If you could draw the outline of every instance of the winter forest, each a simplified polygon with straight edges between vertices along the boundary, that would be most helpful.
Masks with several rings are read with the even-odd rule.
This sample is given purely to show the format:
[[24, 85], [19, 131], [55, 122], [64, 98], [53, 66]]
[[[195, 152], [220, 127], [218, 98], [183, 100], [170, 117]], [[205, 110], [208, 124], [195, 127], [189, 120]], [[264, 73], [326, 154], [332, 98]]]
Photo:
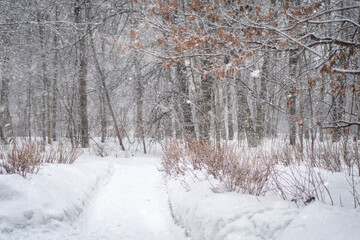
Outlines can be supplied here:
[[4, 143], [13, 137], [41, 137], [50, 144], [60, 137], [65, 137], [74, 144], [88, 147], [90, 137], [100, 136], [103, 141], [110, 136], [133, 141], [134, 137], [142, 141], [146, 138], [157, 140], [168, 138], [186, 138], [226, 140], [246, 138], [249, 146], [256, 147], [266, 138], [286, 137], [291, 145], [301, 144], [308, 139], [322, 141], [329, 138], [336, 142], [343, 138], [356, 138], [360, 135], [359, 62], [359, 1], [134, 1], [3, 1], [1, 3], [1, 138]]
[[336, 142], [341, 138], [356, 138], [360, 135], [359, 118], [360, 105], [359, 92], [359, 7], [357, 1], [108, 1], [1, 1], [1, 124], [1, 138], [3, 143], [12, 137], [41, 137], [50, 144], [60, 137], [67, 137], [72, 143], [87, 147], [91, 137], [100, 136], [103, 142], [109, 135], [124, 140], [151, 138], [155, 140], [177, 137], [224, 140], [245, 139], [250, 146], [255, 147], [265, 139], [286, 135], [291, 145], [302, 144], [306, 138], [311, 140], [329, 138]]
[[[10, 206], [9, 193], [19, 180], [11, 180], [9, 176], [15, 173], [30, 181], [50, 181], [62, 200], [70, 193], [82, 195], [78, 199], [91, 199], [86, 191], [102, 192], [103, 201], [121, 197], [114, 181], [138, 180], [136, 176], [147, 176], [156, 182], [166, 182], [166, 190], [161, 192], [169, 221], [175, 223], [159, 235], [118, 235], [113, 232], [109, 239], [180, 239], [305, 239], [357, 239], [360, 227], [360, 0], [354, 0], [166, 0], [0, 0], [0, 239], [38, 239], [41, 230], [26, 230], [40, 219], [81, 218], [85, 223], [76, 225], [98, 227], [98, 223], [85, 221], [98, 206], [95, 201], [67, 200], [51, 207], [52, 213], [28, 205], [16, 215], [10, 211], [2, 213], [1, 206]], [[45, 239], [100, 239], [98, 233], [108, 231], [100, 228], [95, 235], [63, 236], [70, 226], [61, 223], [59, 233]], [[244, 223], [247, 212], [238, 212], [235, 219], [230, 213], [229, 205], [237, 204], [240, 198], [250, 208], [252, 223]], [[50, 173], [54, 176], [62, 176], [86, 193], [78, 193], [73, 189], [58, 189], [57, 181], [47, 179]], [[317, 218], [302, 222], [296, 217], [313, 212], [325, 215], [335, 209], [324, 224], [334, 230], [326, 230]], [[69, 174], [61, 163], [72, 163], [74, 175]], [[315, 237], [309, 229], [311, 224], [318, 226], [319, 232]], [[266, 212], [260, 220], [254, 214], [260, 209]], [[97, 178], [90, 180], [81, 175], [82, 171]], [[239, 193], [227, 196], [225, 200], [218, 199], [219, 194]], [[128, 187], [134, 198], [141, 195]], [[264, 197], [264, 202], [255, 204], [257, 197]], [[270, 219], [272, 214], [285, 222]], [[200, 224], [195, 218], [203, 219], [206, 223]], [[338, 226], [349, 226], [348, 232]], [[146, 166], [155, 168], [146, 173]], [[208, 200], [207, 208], [200, 203]], [[212, 205], [214, 214], [207, 213]], [[296, 232], [301, 224], [303, 233]], [[176, 235], [168, 235], [175, 228]], [[219, 218], [225, 223], [219, 227]], [[127, 227], [134, 234], [138, 231]]]

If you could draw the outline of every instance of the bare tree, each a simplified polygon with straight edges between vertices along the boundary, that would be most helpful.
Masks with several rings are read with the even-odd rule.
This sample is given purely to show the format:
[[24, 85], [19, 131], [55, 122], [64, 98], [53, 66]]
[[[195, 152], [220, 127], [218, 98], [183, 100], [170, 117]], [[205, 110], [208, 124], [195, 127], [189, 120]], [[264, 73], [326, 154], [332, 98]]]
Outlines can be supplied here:
[[89, 15], [89, 9], [90, 1], [86, 1], [82, 2], [80, 0], [76, 0], [74, 8], [75, 21], [78, 25], [79, 29], [83, 30], [79, 32], [80, 34], [79, 45], [78, 49], [79, 53], [79, 74], [78, 72], [79, 90], [80, 102], [79, 106], [80, 118], [81, 145], [84, 149], [89, 146], [88, 118], [87, 107], [87, 82], [86, 78], [87, 76], [87, 46], [85, 38], [85, 34], [87, 26], [83, 24], [90, 20]]

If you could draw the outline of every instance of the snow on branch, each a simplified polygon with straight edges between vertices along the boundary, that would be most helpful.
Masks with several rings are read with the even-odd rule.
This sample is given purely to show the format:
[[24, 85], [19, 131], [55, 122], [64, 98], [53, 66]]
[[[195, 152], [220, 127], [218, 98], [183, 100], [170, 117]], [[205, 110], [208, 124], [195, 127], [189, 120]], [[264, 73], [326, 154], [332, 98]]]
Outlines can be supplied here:
[[340, 121], [332, 122], [324, 123], [326, 124], [333, 125], [331, 126], [322, 127], [325, 129], [332, 128], [341, 128], [353, 126], [353, 125], [360, 126], [360, 122], [350, 122], [342, 120], [338, 120]]
[[313, 34], [309, 34], [310, 39], [317, 41], [308, 45], [308, 47], [311, 47], [322, 44], [336, 44], [341, 46], [350, 47], [360, 47], [360, 43], [358, 42], [351, 42], [338, 39], [332, 38], [321, 38]]
[[341, 73], [352, 74], [357, 75], [355, 74], [360, 74], [360, 69], [354, 70], [356, 69], [344, 69], [334, 68], [333, 71], [337, 73]]

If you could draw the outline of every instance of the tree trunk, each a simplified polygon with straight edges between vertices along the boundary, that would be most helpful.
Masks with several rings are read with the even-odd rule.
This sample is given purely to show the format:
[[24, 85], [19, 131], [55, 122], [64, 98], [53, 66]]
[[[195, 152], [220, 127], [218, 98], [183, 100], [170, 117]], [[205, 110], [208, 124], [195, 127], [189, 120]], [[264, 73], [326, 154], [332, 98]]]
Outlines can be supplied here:
[[220, 95], [219, 84], [220, 84], [218, 79], [216, 80], [215, 81], [215, 108], [214, 110], [216, 114], [215, 115], [215, 135], [216, 145], [218, 149], [220, 149], [221, 143], [220, 144], [221, 138], [221, 126], [224, 126], [222, 125], [221, 112]]
[[[358, 93], [357, 95], [355, 95], [357, 107], [357, 122], [360, 122], [360, 97]], [[357, 129], [356, 135], [358, 140], [360, 140], [360, 124], [359, 126], [358, 124]], [[358, 19], [358, 24], [360, 24], [360, 10], [359, 8]], [[359, 42], [360, 40], [360, 33], [358, 30], [358, 33], [357, 38]], [[359, 168], [359, 177], [360, 175], [360, 166]]]
[[[58, 38], [57, 33], [54, 33], [54, 37], [53, 42], [55, 50], [54, 61], [54, 75], [52, 89], [52, 139], [53, 141], [57, 141], [57, 132], [56, 134], [57, 126], [57, 100], [58, 102], [57, 95], [57, 91], [58, 91], [57, 87], [57, 83], [59, 75], [59, 69], [60, 65], [59, 61]], [[58, 21], [59, 17], [59, 12], [58, 5], [56, 5], [55, 14], [55, 21]]]
[[102, 84], [100, 82], [99, 87], [100, 113], [101, 135], [101, 142], [104, 143], [106, 139], [106, 132], [107, 128], [106, 117], [106, 106], [105, 102], [106, 102], [105, 96], [105, 92]]
[[[180, 105], [181, 99], [180, 92], [182, 91], [178, 91], [174, 90], [172, 96], [174, 100], [173, 102], [173, 106], [175, 113], [174, 112], [173, 125], [176, 139], [181, 139], [182, 137], [182, 121], [181, 123], [182, 115], [182, 110]], [[176, 68], [170, 68], [171, 80], [172, 88], [177, 90], [178, 86], [177, 72]]]
[[299, 103], [299, 120], [298, 124], [299, 128], [299, 135], [300, 149], [301, 153], [303, 151], [304, 143], [304, 123], [305, 125], [304, 118], [305, 111], [304, 108], [305, 108], [304, 103], [303, 80], [302, 78], [300, 81], [300, 87], [299, 92], [300, 96]]
[[210, 139], [210, 132], [211, 116], [210, 118], [211, 112], [211, 105], [212, 101], [211, 92], [213, 81], [213, 80], [212, 76], [202, 76], [201, 84], [200, 87], [201, 87], [201, 91], [199, 99], [199, 105], [198, 103], [199, 109], [198, 113], [199, 127], [199, 138], [202, 139]]
[[10, 51], [7, 45], [9, 45], [7, 37], [5, 36], [3, 40], [4, 40], [4, 44], [5, 50], [3, 54], [2, 69], [3, 70], [1, 75], [2, 79], [1, 95], [0, 104], [0, 138], [3, 143], [7, 143], [6, 139], [7, 139], [8, 136], [12, 135], [10, 111], [9, 110], [9, 88], [11, 71], [10, 68], [10, 62], [9, 64], [10, 58], [9, 59]]
[[228, 113], [227, 98], [227, 79], [224, 81], [218, 82], [219, 94], [219, 101], [220, 99], [219, 105], [220, 113], [215, 113], [220, 115], [216, 118], [219, 118], [221, 122], [220, 123], [220, 133], [221, 139], [228, 139], [228, 121], [226, 121]]
[[[164, 124], [164, 132], [165, 138], [169, 138], [173, 137], [173, 119], [172, 119], [174, 115], [171, 111], [169, 115], [168, 113], [166, 117], [165, 115]], [[171, 70], [170, 68], [166, 70], [165, 76], [163, 80], [164, 82], [164, 91], [166, 92], [170, 92], [172, 81]], [[171, 105], [171, 102], [168, 100], [166, 100], [165, 104], [169, 106]]]
[[32, 124], [31, 123], [31, 113], [32, 109], [31, 98], [31, 83], [28, 84], [27, 95], [26, 105], [27, 113], [26, 119], [27, 124], [26, 124], [28, 129], [27, 133], [30, 140], [32, 136], [31, 128]]
[[289, 74], [290, 80], [292, 83], [292, 85], [288, 99], [288, 105], [290, 117], [289, 118], [289, 135], [290, 145], [295, 145], [296, 143], [296, 97], [297, 93], [296, 84], [296, 76], [298, 60], [297, 52], [295, 51], [290, 51], [289, 60]]
[[249, 147], [256, 147], [257, 145], [256, 137], [253, 120], [252, 121], [250, 108], [247, 99], [247, 93], [245, 84], [242, 83], [240, 79], [237, 79], [236, 82], [237, 86], [238, 108], [238, 125], [239, 127], [244, 129], [246, 134], [247, 142]]
[[179, 83], [180, 94], [180, 102], [183, 114], [184, 130], [183, 134], [186, 139], [190, 138], [194, 139], [196, 138], [195, 127], [192, 119], [191, 104], [190, 95], [189, 82], [186, 76], [185, 66], [183, 64], [177, 63], [176, 68], [176, 77]]
[[264, 57], [264, 61], [262, 67], [262, 71], [260, 81], [260, 93], [258, 94], [258, 98], [256, 102], [256, 113], [257, 111], [256, 120], [256, 133], [257, 143], [260, 144], [263, 139], [265, 135], [265, 101], [267, 101], [267, 88], [266, 81], [268, 81], [269, 77], [270, 65], [269, 67], [270, 61], [270, 55], [269, 50], [265, 49]]
[[[138, 53], [137, 49], [134, 49], [134, 57], [135, 77], [136, 83], [135, 89], [137, 98], [136, 99], [137, 114], [136, 119], [136, 133], [141, 140], [143, 145], [143, 150], [145, 154], [146, 152], [145, 133], [144, 129], [143, 120], [143, 100], [144, 86], [143, 86], [141, 70]], [[134, 28], [135, 24], [133, 17], [134, 17], [134, 6], [132, 1], [130, 2], [131, 6], [131, 10], [130, 19], [131, 28]], [[131, 37], [131, 41], [133, 45], [136, 45], [134, 41], [136, 40], [136, 35], [135, 37]]]
[[[80, 31], [79, 50], [80, 57], [79, 76], [78, 74], [79, 89], [80, 103], [79, 101], [80, 124], [80, 128], [81, 136], [80, 135], [81, 148], [85, 148], [89, 147], [88, 119], [87, 106], [87, 79], [86, 81], [87, 73], [87, 50], [86, 41], [83, 35], [84, 31]], [[89, 11], [90, 4], [89, 0], [87, 0], [83, 3], [81, 0], [76, 0], [74, 12], [75, 12], [75, 22], [80, 25], [77, 27], [81, 28], [81, 24], [86, 23], [89, 19], [90, 22], [89, 15]], [[85, 10], [87, 14], [86, 15], [88, 19], [84, 19], [82, 17], [82, 4], [85, 4]]]
[[[356, 95], [355, 98], [356, 98], [357, 112], [357, 122], [360, 122], [360, 96], [358, 95]], [[357, 125], [357, 129], [356, 134], [358, 140], [360, 140], [360, 125]], [[360, 172], [360, 169], [359, 170]]]
[[321, 78], [320, 99], [320, 101], [319, 108], [320, 106], [318, 118], [319, 132], [320, 143], [324, 141], [324, 137], [323, 120], [323, 108], [325, 104], [325, 79], [323, 78]]
[[339, 122], [340, 120], [344, 120], [345, 104], [345, 97], [344, 80], [342, 79], [340, 83], [341, 86], [338, 92], [334, 93], [332, 96], [332, 115], [334, 123], [334, 127], [332, 130], [332, 142], [336, 142], [340, 141], [341, 133], [342, 135], [341, 127], [338, 127]]
[[[310, 125], [309, 129], [311, 144], [311, 150], [312, 156], [314, 153], [314, 147], [316, 135], [316, 133], [314, 121], [313, 104], [312, 91], [312, 87], [310, 86], [308, 86], [308, 95], [309, 101], [310, 121]], [[314, 163], [313, 164], [314, 166]]]
[[[108, 106], [109, 111], [113, 121], [115, 132], [122, 150], [125, 151], [125, 147], [124, 147], [121, 135], [119, 130], [114, 111], [113, 110], [109, 93], [106, 84], [106, 78], [100, 66], [95, 47], [92, 35], [92, 31], [90, 30], [89, 29], [90, 40], [90, 44], [93, 52], [93, 56], [96, 68], [98, 72], [100, 81], [101, 81], [102, 89], [104, 92], [107, 100]], [[103, 132], [103, 128], [102, 126], [102, 130]], [[104, 139], [100, 140], [103, 141]]]
[[136, 132], [138, 136], [142, 142], [143, 148], [144, 153], [146, 154], [147, 152], [146, 148], [145, 135], [143, 121], [143, 94], [144, 90], [143, 86], [142, 79], [140, 64], [138, 56], [138, 52], [135, 50], [134, 56], [134, 60], [136, 84], [135, 91], [136, 89], [136, 97], [137, 95], [136, 101], [137, 111]]
[[51, 97], [50, 88], [50, 81], [48, 77], [47, 64], [45, 49], [45, 39], [46, 39], [44, 31], [44, 26], [41, 22], [41, 17], [39, 11], [38, 13], [38, 22], [39, 30], [40, 44], [41, 50], [42, 72], [42, 76], [44, 89], [43, 94], [43, 122], [44, 126], [43, 133], [43, 138], [45, 142], [47, 137], [47, 140], [48, 144], [52, 144], [51, 133], [51, 129], [52, 125], [51, 120], [51, 106], [50, 101]]
[[229, 82], [227, 85], [226, 94], [227, 98], [228, 118], [228, 140], [233, 140], [234, 136], [234, 132], [233, 115], [233, 106], [232, 97], [231, 86], [233, 82], [232, 80], [232, 78], [228, 80]]

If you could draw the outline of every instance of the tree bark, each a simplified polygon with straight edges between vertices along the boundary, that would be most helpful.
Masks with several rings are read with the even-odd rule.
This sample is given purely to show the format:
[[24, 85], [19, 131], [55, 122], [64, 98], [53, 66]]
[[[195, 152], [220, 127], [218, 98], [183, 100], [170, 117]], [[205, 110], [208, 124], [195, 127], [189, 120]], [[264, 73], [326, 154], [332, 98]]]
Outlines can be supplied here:
[[[81, 35], [86, 31], [80, 31], [79, 50], [79, 54], [80, 60], [78, 80], [79, 84], [79, 93], [80, 99], [79, 103], [80, 123], [80, 128], [81, 136], [80, 135], [81, 148], [85, 148], [89, 147], [88, 119], [87, 106], [87, 79], [86, 81], [87, 73], [87, 49], [85, 37]], [[81, 28], [80, 24], [86, 23], [86, 20], [90, 20], [89, 17], [89, 10], [90, 4], [89, 0], [87, 0], [83, 3], [81, 0], [76, 0], [74, 12], [75, 12], [75, 22], [80, 25], [77, 27]], [[82, 4], [86, 4], [84, 8], [87, 13], [86, 15], [88, 19], [82, 17]]]
[[180, 102], [183, 114], [184, 130], [183, 134], [186, 139], [189, 140], [189, 138], [195, 139], [196, 138], [195, 127], [192, 118], [191, 102], [190, 97], [189, 82], [186, 76], [185, 66], [183, 64], [177, 63], [176, 68], [176, 76], [179, 83], [180, 97]]
[[260, 81], [260, 93], [258, 94], [258, 98], [256, 102], [256, 108], [257, 112], [256, 121], [256, 136], [258, 144], [260, 144], [263, 139], [265, 135], [265, 102], [267, 99], [267, 88], [266, 81], [268, 81], [269, 77], [270, 65], [269, 67], [270, 61], [270, 55], [269, 50], [265, 49], [264, 57], [264, 61], [262, 67], [262, 71]]
[[231, 87], [233, 80], [232, 78], [228, 80], [229, 82], [227, 85], [226, 93], [227, 97], [227, 101], [228, 121], [228, 140], [233, 140], [234, 136], [234, 132], [233, 115], [233, 107], [232, 96]]
[[244, 129], [245, 130], [247, 142], [249, 147], [256, 147], [257, 145], [256, 136], [255, 132], [254, 125], [251, 115], [251, 111], [247, 100], [246, 90], [246, 86], [242, 83], [240, 79], [237, 79], [236, 82], [237, 86], [238, 108], [238, 125], [239, 127]]
[[143, 150], [146, 155], [147, 152], [146, 148], [145, 135], [143, 121], [143, 94], [144, 90], [143, 86], [142, 79], [140, 64], [138, 56], [138, 53], [135, 49], [134, 56], [134, 60], [136, 84], [135, 91], [136, 89], [136, 94], [137, 98], [136, 99], [137, 115], [136, 120], [137, 118], [136, 125], [136, 130], [137, 134], [141, 141], [143, 146]]
[[304, 127], [305, 123], [304, 118], [305, 111], [304, 100], [304, 94], [303, 87], [304, 89], [303, 83], [303, 79], [300, 80], [299, 99], [299, 120], [298, 124], [299, 128], [299, 135], [300, 149], [301, 153], [303, 151], [304, 143]]
[[101, 142], [104, 143], [106, 139], [106, 132], [107, 128], [106, 117], [106, 106], [105, 101], [106, 103], [105, 91], [102, 83], [100, 83], [99, 86], [99, 93], [100, 111], [100, 115], [101, 133]]
[[[169, 138], [173, 137], [173, 120], [174, 114], [172, 111], [171, 113], [166, 116], [165, 115], [164, 124], [164, 134], [166, 139]], [[164, 91], [167, 93], [171, 91], [172, 79], [171, 73], [171, 69], [170, 68], [166, 70], [165, 75], [163, 79], [164, 85]], [[165, 104], [169, 106], [171, 105], [171, 102], [169, 100], [169, 98], [168, 97], [165, 103]]]
[[[55, 50], [54, 59], [54, 75], [52, 89], [52, 139], [53, 141], [57, 141], [57, 132], [56, 134], [57, 128], [57, 101], [58, 101], [57, 96], [57, 91], [58, 91], [57, 87], [57, 83], [59, 75], [59, 69], [60, 65], [59, 60], [59, 53], [58, 46], [59, 46], [57, 33], [54, 33], [54, 37], [53, 42]], [[55, 12], [55, 21], [58, 21], [59, 17], [59, 10], [58, 5], [56, 5]]]
[[340, 81], [341, 86], [338, 92], [333, 92], [332, 99], [332, 116], [334, 123], [334, 127], [332, 130], [332, 142], [336, 142], [340, 141], [340, 136], [341, 138], [342, 132], [341, 127], [338, 127], [338, 121], [343, 120], [345, 109], [345, 90], [343, 84], [344, 86], [344, 81], [342, 78], [341, 83]]
[[40, 42], [41, 52], [42, 70], [43, 88], [44, 86], [43, 97], [43, 122], [44, 126], [43, 133], [43, 138], [45, 142], [47, 137], [47, 140], [48, 144], [52, 144], [51, 131], [52, 126], [51, 117], [51, 105], [50, 101], [51, 97], [50, 88], [50, 80], [48, 76], [45, 48], [45, 41], [46, 37], [44, 31], [44, 26], [41, 22], [41, 17], [39, 12], [38, 11], [37, 21], [38, 19], [39, 32]]
[[320, 101], [319, 108], [320, 106], [318, 118], [319, 132], [320, 143], [324, 141], [324, 137], [323, 120], [323, 108], [325, 104], [325, 80], [323, 77], [321, 80], [320, 97]]
[[199, 138], [202, 140], [206, 140], [210, 138], [210, 128], [211, 120], [210, 116], [211, 112], [211, 105], [212, 101], [211, 92], [213, 82], [213, 78], [212, 77], [207, 75], [208, 76], [203, 76], [201, 82], [201, 86], [200, 84], [201, 90], [199, 100], [199, 109], [198, 113], [199, 127]]
[[296, 79], [295, 81], [296, 76], [298, 60], [297, 52], [295, 51], [290, 51], [289, 56], [289, 74], [290, 80], [292, 83], [288, 99], [288, 105], [290, 117], [289, 118], [289, 137], [290, 145], [295, 145], [296, 143], [296, 94], [297, 96], [296, 89]]
[[221, 138], [221, 127], [223, 124], [222, 125], [221, 112], [220, 94], [219, 79], [215, 80], [215, 108], [214, 110], [216, 114], [215, 115], [215, 133], [216, 145], [218, 149], [220, 149], [221, 143], [220, 144]]
[[28, 136], [30, 140], [32, 136], [31, 125], [32, 127], [31, 120], [31, 115], [32, 107], [31, 96], [32, 88], [30, 83], [29, 83], [27, 91], [27, 116], [26, 116], [28, 131]]
[[[355, 97], [357, 108], [357, 122], [360, 122], [360, 96], [358, 95], [355, 96]], [[356, 135], [358, 140], [360, 140], [360, 125], [358, 125], [357, 128]], [[359, 170], [360, 172], [360, 169]]]
[[10, 40], [7, 32], [3, 33], [3, 38], [4, 50], [2, 62], [2, 75], [1, 73], [2, 81], [1, 79], [2, 85], [1, 89], [0, 108], [0, 138], [3, 143], [7, 143], [6, 139], [13, 135], [12, 124], [10, 112], [9, 101], [9, 89], [11, 76], [10, 61], [10, 50], [9, 48], [10, 44]]

